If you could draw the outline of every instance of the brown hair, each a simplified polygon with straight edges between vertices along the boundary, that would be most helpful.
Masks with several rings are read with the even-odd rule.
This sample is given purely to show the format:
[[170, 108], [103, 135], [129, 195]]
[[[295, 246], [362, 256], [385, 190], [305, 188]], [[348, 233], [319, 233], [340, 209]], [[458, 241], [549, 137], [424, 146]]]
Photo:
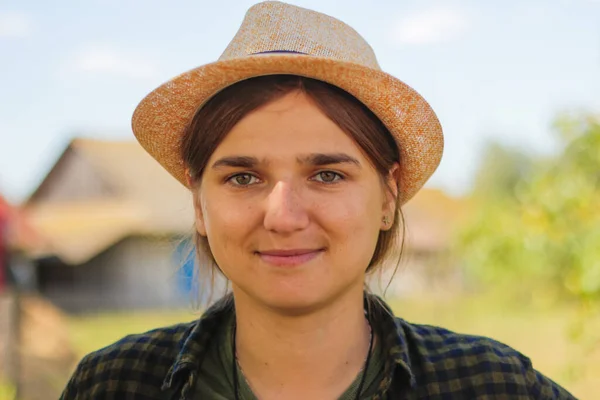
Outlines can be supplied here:
[[[181, 156], [189, 172], [193, 185], [200, 185], [204, 170], [213, 152], [235, 125], [246, 115], [259, 107], [284, 96], [293, 91], [300, 91], [307, 95], [324, 113], [358, 144], [377, 171], [384, 186], [390, 170], [395, 162], [401, 162], [397, 146], [392, 136], [383, 124], [370, 110], [354, 97], [341, 89], [322, 81], [291, 75], [270, 75], [242, 81], [224, 89], [209, 100], [197, 111], [184, 133], [181, 144]], [[392, 227], [386, 231], [380, 231], [374, 254], [367, 268], [367, 272], [373, 272], [395, 248], [396, 240], [400, 237], [400, 251], [396, 269], [398, 268], [404, 242], [404, 221], [400, 208], [396, 207]], [[216, 278], [215, 271], [220, 270], [216, 264], [207, 239], [196, 232], [194, 236], [195, 248], [199, 262], [195, 276], [196, 280], [207, 273], [210, 278], [209, 295], [212, 295]], [[402, 235], [398, 235], [399, 226], [403, 230]]]

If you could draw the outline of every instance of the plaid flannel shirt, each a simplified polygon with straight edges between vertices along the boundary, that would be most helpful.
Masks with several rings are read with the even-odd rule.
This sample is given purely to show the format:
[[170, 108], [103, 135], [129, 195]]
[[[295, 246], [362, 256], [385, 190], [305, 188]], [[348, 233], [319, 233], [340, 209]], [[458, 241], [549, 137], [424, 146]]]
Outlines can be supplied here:
[[[535, 370], [528, 358], [510, 347], [488, 338], [458, 334], [438, 327], [412, 324], [395, 317], [382, 300], [367, 294], [376, 301], [370, 318], [382, 341], [383, 351], [387, 358], [384, 369], [384, 376], [376, 393], [370, 400], [397, 399], [439, 399], [444, 400], [477, 399], [575, 399], [567, 391]], [[194, 391], [200, 364], [213, 334], [228, 314], [234, 312], [232, 297], [228, 296], [208, 309], [199, 320], [155, 330], [142, 334], [128, 336], [109, 346], [87, 355], [79, 364], [61, 396], [61, 400], [116, 399], [147, 400], [154, 399], [197, 400]]]

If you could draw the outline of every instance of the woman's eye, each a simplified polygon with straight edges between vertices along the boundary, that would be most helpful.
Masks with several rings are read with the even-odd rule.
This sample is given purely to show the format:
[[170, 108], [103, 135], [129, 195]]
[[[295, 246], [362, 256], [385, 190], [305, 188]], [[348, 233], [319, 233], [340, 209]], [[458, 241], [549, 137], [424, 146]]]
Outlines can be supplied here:
[[254, 175], [246, 173], [241, 173], [243, 174], [238, 174], [233, 176], [228, 179], [229, 182], [236, 186], [247, 186], [256, 183], [257, 179]]
[[322, 171], [315, 175], [316, 180], [320, 182], [327, 183], [333, 183], [339, 180], [343, 179], [343, 177], [339, 174], [335, 172], [331, 171]]

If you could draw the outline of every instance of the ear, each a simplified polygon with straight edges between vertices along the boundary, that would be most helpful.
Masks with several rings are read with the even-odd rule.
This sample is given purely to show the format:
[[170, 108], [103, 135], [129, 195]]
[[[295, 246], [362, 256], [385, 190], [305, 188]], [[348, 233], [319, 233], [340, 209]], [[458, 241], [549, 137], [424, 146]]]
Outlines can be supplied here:
[[185, 168], [185, 176], [188, 187], [191, 190], [193, 199], [193, 204], [195, 216], [195, 224], [197, 232], [202, 236], [206, 236], [206, 231], [204, 219], [204, 212], [202, 208], [202, 204], [201, 199], [199, 188], [195, 187], [189, 168]]
[[193, 183], [191, 174], [188, 167], [187, 169], [186, 167], [185, 171], [185, 175], [186, 181], [188, 188], [192, 188], [193, 187]]
[[399, 175], [400, 167], [398, 163], [394, 163], [388, 174], [385, 182], [386, 186], [384, 192], [382, 207], [382, 213], [381, 230], [389, 230], [393, 225], [397, 204]]
[[193, 203], [194, 209], [195, 219], [195, 223], [196, 229], [199, 235], [206, 237], [206, 229], [204, 217], [204, 213], [201, 196], [200, 194], [200, 190], [196, 188], [192, 188]]

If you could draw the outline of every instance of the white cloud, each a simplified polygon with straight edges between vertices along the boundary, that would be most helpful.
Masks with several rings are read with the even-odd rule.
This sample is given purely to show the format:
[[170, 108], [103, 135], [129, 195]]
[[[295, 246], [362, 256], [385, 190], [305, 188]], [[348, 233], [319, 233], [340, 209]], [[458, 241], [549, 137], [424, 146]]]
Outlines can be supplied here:
[[0, 38], [16, 38], [29, 36], [33, 30], [33, 24], [30, 18], [25, 14], [14, 12], [0, 12]]
[[158, 74], [157, 68], [148, 61], [107, 46], [91, 46], [77, 54], [71, 62], [71, 66], [76, 72], [80, 72], [92, 74], [102, 74], [139, 79], [150, 79], [155, 78]]
[[393, 29], [392, 34], [395, 40], [402, 44], [406, 44], [415, 45], [433, 43], [445, 42], [458, 39], [468, 31], [470, 25], [470, 21], [466, 13], [457, 9], [441, 8], [434, 8], [418, 12], [403, 17]]

